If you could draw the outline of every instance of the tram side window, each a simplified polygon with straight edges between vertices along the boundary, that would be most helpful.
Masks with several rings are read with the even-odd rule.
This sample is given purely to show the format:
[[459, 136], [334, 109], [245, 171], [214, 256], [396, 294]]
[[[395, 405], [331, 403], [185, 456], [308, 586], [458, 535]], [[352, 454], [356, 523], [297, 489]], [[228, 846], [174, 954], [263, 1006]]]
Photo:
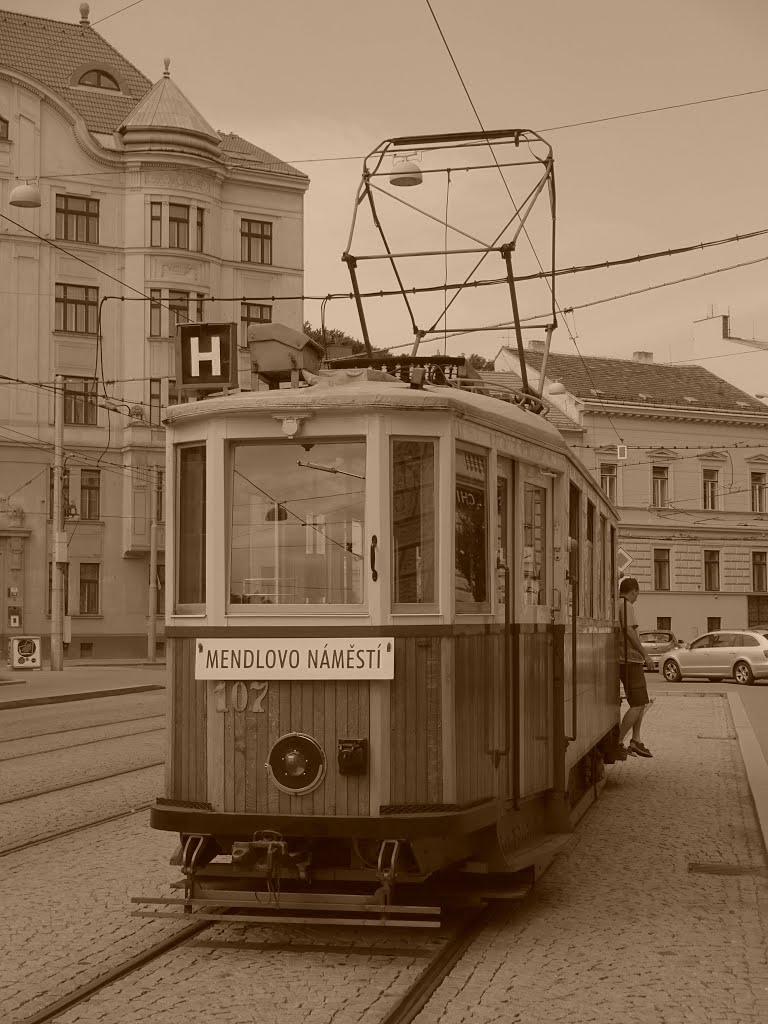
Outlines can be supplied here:
[[488, 587], [488, 471], [486, 455], [457, 446], [456, 453], [455, 514], [455, 610], [457, 614], [482, 613], [490, 610]]
[[180, 447], [178, 451], [177, 469], [178, 477], [178, 535], [176, 557], [177, 567], [177, 606], [205, 604], [206, 595], [206, 482], [205, 445]]
[[359, 441], [342, 442], [292, 443], [241, 443], [232, 447], [232, 500], [230, 542], [230, 605], [273, 605], [277, 604], [344, 605], [363, 603], [364, 587], [365, 442]]
[[435, 442], [400, 439], [392, 439], [392, 464], [393, 584], [392, 600], [394, 604], [415, 604], [434, 603], [436, 599], [435, 547], [437, 530], [435, 496]]
[[541, 605], [546, 603], [547, 588], [546, 581], [546, 489], [525, 482], [524, 489], [523, 559], [524, 593], [524, 601], [526, 605]]

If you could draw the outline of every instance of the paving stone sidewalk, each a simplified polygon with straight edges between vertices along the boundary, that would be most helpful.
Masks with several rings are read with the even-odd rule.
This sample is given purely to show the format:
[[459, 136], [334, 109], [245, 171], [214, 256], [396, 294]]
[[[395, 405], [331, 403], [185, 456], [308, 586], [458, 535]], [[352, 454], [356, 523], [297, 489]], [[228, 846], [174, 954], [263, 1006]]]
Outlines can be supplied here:
[[599, 800], [579, 827], [575, 840], [538, 881], [533, 897], [521, 911], [503, 913], [454, 969], [417, 1019], [417, 1024], [491, 1024], [497, 1022], [592, 1024], [750, 1024], [768, 1021], [768, 886], [765, 850], [725, 695], [657, 697], [643, 727], [645, 741], [656, 755], [651, 759], [632, 758], [609, 769], [609, 779]]

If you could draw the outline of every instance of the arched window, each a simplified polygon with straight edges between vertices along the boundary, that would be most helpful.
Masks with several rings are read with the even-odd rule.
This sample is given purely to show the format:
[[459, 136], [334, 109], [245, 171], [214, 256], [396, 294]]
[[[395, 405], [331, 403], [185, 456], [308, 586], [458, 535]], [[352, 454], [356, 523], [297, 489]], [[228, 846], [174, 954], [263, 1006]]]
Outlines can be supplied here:
[[8, 120], [0, 116], [0, 140], [8, 140], [9, 136], [9, 124]]
[[106, 72], [101, 70], [90, 70], [81, 76], [78, 84], [107, 90], [120, 91], [120, 87], [114, 77]]

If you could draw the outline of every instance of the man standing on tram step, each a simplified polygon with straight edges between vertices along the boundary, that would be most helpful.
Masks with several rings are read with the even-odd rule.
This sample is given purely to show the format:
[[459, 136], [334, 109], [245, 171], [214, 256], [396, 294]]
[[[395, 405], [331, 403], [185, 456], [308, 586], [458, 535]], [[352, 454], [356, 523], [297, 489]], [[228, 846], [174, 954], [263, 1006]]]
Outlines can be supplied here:
[[[620, 676], [629, 707], [621, 722], [619, 736], [619, 749], [632, 756], [653, 757], [652, 753], [640, 739], [641, 722], [650, 703], [643, 668], [653, 671], [653, 666], [639, 638], [637, 621], [633, 606], [639, 594], [639, 585], [636, 579], [625, 576], [620, 585], [619, 621], [621, 626], [620, 645]], [[632, 738], [627, 748], [623, 748], [623, 740], [631, 728]]]

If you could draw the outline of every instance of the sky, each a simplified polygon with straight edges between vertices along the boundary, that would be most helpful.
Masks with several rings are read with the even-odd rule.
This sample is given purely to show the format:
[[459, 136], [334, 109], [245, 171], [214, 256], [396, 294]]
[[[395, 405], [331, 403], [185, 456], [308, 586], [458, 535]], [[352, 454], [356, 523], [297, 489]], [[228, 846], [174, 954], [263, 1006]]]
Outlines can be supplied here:
[[[312, 179], [305, 204], [305, 293], [350, 292], [349, 273], [342, 262], [364, 155], [392, 136], [477, 130], [477, 119], [434, 19], [439, 25], [485, 129], [527, 128], [542, 134], [553, 148], [557, 186], [557, 267], [568, 267], [679, 247], [768, 228], [768, 134], [765, 130], [768, 92], [566, 129], [560, 126], [768, 88], [764, 49], [768, 35], [768, 5], [761, 0], [580, 0], [474, 0], [391, 0], [376, 4], [363, 0], [222, 0], [144, 0], [118, 13], [130, 0], [93, 0], [91, 25], [155, 82], [168, 55], [175, 82], [215, 128], [237, 133], [301, 169]], [[694, 359], [752, 393], [768, 391], [768, 354], [717, 341], [721, 323], [706, 317], [730, 312], [732, 335], [768, 340], [768, 261], [566, 313], [552, 337], [553, 352], [631, 358], [634, 351], [652, 351], [655, 361]], [[768, 236], [634, 265], [558, 278], [556, 299], [561, 310], [768, 256]], [[485, 240], [513, 214], [510, 200], [495, 169], [475, 174], [432, 175], [428, 188], [393, 190], [444, 219], [471, 234]], [[407, 249], [440, 247], [445, 229], [381, 196], [381, 221]], [[448, 328], [510, 319], [508, 291], [487, 287], [461, 299], [447, 314]], [[373, 345], [408, 345], [413, 335], [400, 300], [372, 299], [365, 306]], [[502, 344], [514, 343], [513, 331], [503, 329], [424, 343], [423, 354], [437, 350], [494, 357]], [[2, 8], [74, 22], [79, 20], [79, 0], [0, 0]], [[329, 302], [325, 322], [360, 337], [359, 321], [352, 301]], [[442, 256], [431, 264], [409, 260], [408, 283], [443, 284], [447, 270]], [[393, 287], [392, 270], [379, 261], [365, 265], [361, 286], [374, 290]], [[521, 316], [540, 313], [549, 300], [541, 288], [520, 286]], [[429, 328], [444, 305], [440, 294], [419, 301], [417, 323]], [[529, 230], [538, 258], [547, 259], [545, 206]], [[361, 211], [357, 252], [380, 251]], [[523, 269], [536, 266], [528, 241], [522, 237], [515, 258]], [[449, 259], [448, 280], [462, 279], [467, 268], [465, 257]], [[492, 277], [504, 271], [499, 255], [491, 254], [482, 270]], [[319, 325], [319, 302], [305, 303], [305, 318]], [[505, 171], [510, 190], [518, 200], [517, 171]]]

